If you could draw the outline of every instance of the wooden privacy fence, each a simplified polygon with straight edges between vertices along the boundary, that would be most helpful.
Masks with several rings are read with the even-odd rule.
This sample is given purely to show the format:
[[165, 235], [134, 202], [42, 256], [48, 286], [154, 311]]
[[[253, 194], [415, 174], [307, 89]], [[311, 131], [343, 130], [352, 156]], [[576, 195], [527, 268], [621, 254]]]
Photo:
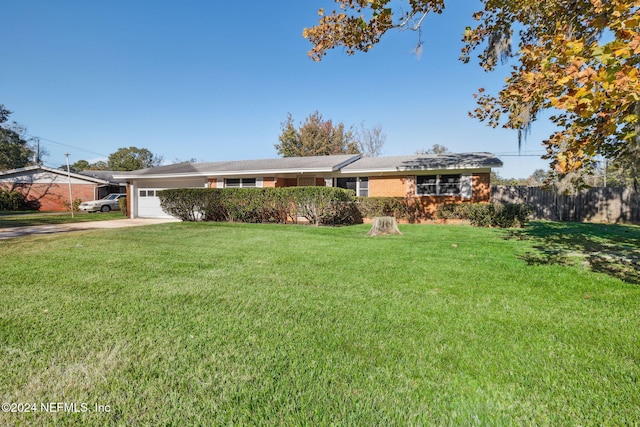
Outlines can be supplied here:
[[601, 187], [586, 189], [571, 195], [560, 194], [554, 190], [546, 190], [539, 187], [504, 186], [493, 186], [491, 194], [492, 202], [511, 203], [527, 203], [533, 207], [533, 219], [563, 221], [581, 221], [615, 223], [640, 223], [640, 193], [629, 188], [609, 187]]

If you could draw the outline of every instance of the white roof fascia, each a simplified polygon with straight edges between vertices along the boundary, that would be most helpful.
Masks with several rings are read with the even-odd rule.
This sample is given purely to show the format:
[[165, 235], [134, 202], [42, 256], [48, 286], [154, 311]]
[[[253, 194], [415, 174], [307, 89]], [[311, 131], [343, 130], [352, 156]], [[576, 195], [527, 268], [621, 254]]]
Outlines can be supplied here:
[[109, 184], [109, 181], [104, 180], [97, 178], [91, 177], [86, 175], [78, 174], [73, 172], [69, 173], [65, 171], [44, 166], [34, 165], [16, 169], [5, 171], [0, 172], [0, 176], [19, 175], [25, 172], [37, 171], [40, 170], [60, 175], [65, 177], [70, 176], [77, 179], [88, 181], [101, 184]]
[[124, 180], [155, 179], [167, 179], [178, 178], [201, 177], [237, 176], [247, 176], [251, 175], [262, 176], [271, 176], [279, 174], [293, 174], [316, 173], [331, 173], [336, 171], [332, 168], [296, 168], [294, 169], [255, 170], [237, 171], [218, 171], [206, 173], [202, 172], [182, 173], [159, 174], [137, 175], [115, 175], [112, 177], [116, 180], [126, 179]]

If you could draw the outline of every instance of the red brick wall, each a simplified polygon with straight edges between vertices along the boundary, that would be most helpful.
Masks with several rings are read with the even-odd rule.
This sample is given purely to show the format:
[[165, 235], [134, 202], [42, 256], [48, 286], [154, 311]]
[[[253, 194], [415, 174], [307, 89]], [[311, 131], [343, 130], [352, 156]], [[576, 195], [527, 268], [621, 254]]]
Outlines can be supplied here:
[[[69, 188], [67, 184], [25, 184], [27, 185], [17, 186], [14, 189], [21, 192], [26, 195], [28, 199], [35, 199], [39, 201], [41, 206], [40, 211], [66, 211], [65, 202], [69, 202]], [[74, 200], [79, 198], [83, 201], [89, 201], [94, 200], [95, 189], [95, 185], [91, 184], [72, 184], [72, 191]], [[11, 189], [12, 185], [0, 184], [4, 189]]]
[[473, 190], [471, 199], [463, 199], [459, 196], [415, 196], [415, 181], [413, 177], [409, 176], [373, 177], [369, 177], [369, 197], [408, 197], [413, 205], [418, 216], [415, 220], [434, 219], [437, 207], [443, 204], [462, 203], [483, 203], [490, 202], [490, 173], [481, 173], [479, 174], [473, 174], [472, 179]]
[[403, 176], [392, 176], [386, 177], [369, 177], [369, 197], [404, 197], [408, 195], [407, 181], [407, 177]]
[[490, 173], [483, 173], [481, 174], [473, 174], [473, 202], [479, 203], [480, 202], [490, 202], [491, 197]]

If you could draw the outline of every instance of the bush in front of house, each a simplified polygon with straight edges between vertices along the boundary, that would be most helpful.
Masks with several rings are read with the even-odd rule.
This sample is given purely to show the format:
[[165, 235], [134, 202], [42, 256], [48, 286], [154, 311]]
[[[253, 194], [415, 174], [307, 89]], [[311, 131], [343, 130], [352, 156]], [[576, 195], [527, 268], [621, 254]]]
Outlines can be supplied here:
[[386, 216], [392, 216], [401, 219], [408, 219], [410, 216], [410, 207], [405, 198], [397, 197], [358, 197], [356, 201], [357, 206], [363, 218], [370, 218]]
[[355, 203], [355, 199], [353, 191], [334, 187], [289, 187], [284, 189], [288, 195], [288, 199], [294, 205], [296, 216], [305, 217], [311, 224], [340, 225], [361, 222], [361, 217]]
[[280, 189], [268, 188], [232, 188], [228, 189], [215, 189], [208, 202], [208, 209], [205, 209], [207, 218], [214, 218], [214, 220], [223, 221], [254, 223], [285, 223], [287, 218], [286, 204], [282, 193]]
[[124, 216], [127, 216], [128, 215], [127, 210], [127, 199], [126, 197], [122, 197], [118, 199], [118, 202], [119, 208], [121, 212]]
[[28, 199], [22, 192], [13, 190], [0, 190], [0, 211], [13, 211], [36, 210], [40, 209], [40, 203], [34, 199]]
[[204, 204], [204, 189], [170, 189], [159, 191], [158, 195], [160, 199], [162, 209], [169, 214], [184, 221], [196, 221], [201, 219], [201, 214]]
[[436, 212], [436, 216], [441, 219], [460, 219], [469, 220], [471, 225], [481, 227], [496, 227], [500, 228], [525, 227], [533, 210], [529, 204], [475, 203], [463, 203], [461, 204], [445, 204], [438, 207]]
[[350, 191], [331, 187], [290, 187], [286, 188], [273, 188], [177, 189], [164, 190], [157, 192], [164, 211], [184, 221], [219, 221], [257, 223], [286, 223], [288, 218], [294, 223], [299, 216], [306, 218], [310, 223], [318, 225], [322, 224], [337, 225], [358, 222], [361, 218], [354, 202], [354, 197]]

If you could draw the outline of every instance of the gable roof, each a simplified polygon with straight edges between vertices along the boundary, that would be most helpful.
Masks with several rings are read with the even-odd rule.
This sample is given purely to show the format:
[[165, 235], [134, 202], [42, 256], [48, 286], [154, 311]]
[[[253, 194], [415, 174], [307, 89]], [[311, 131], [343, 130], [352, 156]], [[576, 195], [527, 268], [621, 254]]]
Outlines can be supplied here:
[[58, 169], [48, 167], [41, 165], [34, 165], [0, 172], [0, 179], [9, 179], [14, 178], [18, 179], [19, 177], [28, 175], [39, 172], [45, 172], [61, 176], [65, 178], [70, 177], [80, 180], [98, 184], [106, 184], [110, 183], [106, 180], [95, 177], [88, 176], [76, 173], [67, 174], [69, 172]]
[[452, 153], [383, 157], [368, 157], [362, 158], [360, 154], [354, 155], [340, 155], [278, 158], [270, 159], [227, 161], [195, 163], [186, 162], [126, 172], [113, 172], [113, 179], [121, 181], [127, 179], [148, 178], [204, 177], [227, 176], [254, 176], [293, 173], [326, 173], [339, 172], [347, 174], [365, 173], [406, 172], [449, 170], [485, 169], [495, 167], [502, 167], [502, 161], [492, 154], [484, 152], [474, 153]]
[[475, 152], [473, 153], [455, 153], [433, 154], [426, 154], [403, 156], [381, 157], [371, 157], [363, 158], [342, 168], [341, 172], [350, 173], [381, 172], [415, 171], [469, 169], [479, 169], [497, 167], [503, 167], [502, 161], [492, 154], [485, 152]]
[[103, 170], [85, 170], [78, 172], [78, 174], [95, 178], [110, 182], [111, 183], [118, 184], [118, 181], [113, 178], [114, 174], [121, 173], [117, 171]]
[[268, 159], [191, 163], [187, 162], [127, 172], [114, 173], [114, 179], [127, 179], [144, 177], [153, 178], [182, 176], [249, 175], [257, 175], [261, 174], [313, 172], [324, 173], [337, 171], [360, 158], [360, 154], [350, 154], [346, 155], [313, 156], [305, 157], [291, 157]]

